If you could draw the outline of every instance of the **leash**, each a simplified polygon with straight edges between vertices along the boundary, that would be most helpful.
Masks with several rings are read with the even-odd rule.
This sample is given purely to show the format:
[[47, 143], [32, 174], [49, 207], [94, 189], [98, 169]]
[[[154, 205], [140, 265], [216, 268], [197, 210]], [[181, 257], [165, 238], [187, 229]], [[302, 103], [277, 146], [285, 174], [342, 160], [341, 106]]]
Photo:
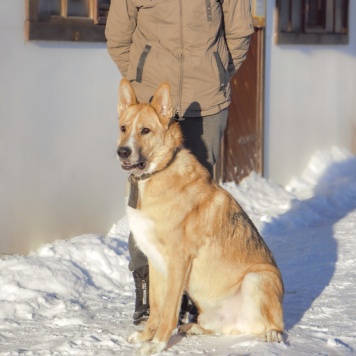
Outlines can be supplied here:
[[166, 166], [159, 170], [151, 173], [145, 173], [138, 177], [131, 173], [128, 178], [128, 179], [130, 183], [130, 191], [128, 203], [128, 206], [137, 209], [138, 199], [138, 181], [142, 181], [150, 178], [155, 174], [159, 173], [167, 168], [172, 164], [176, 157], [178, 153], [182, 148], [181, 146], [175, 149], [173, 155], [171, 159], [167, 164]]

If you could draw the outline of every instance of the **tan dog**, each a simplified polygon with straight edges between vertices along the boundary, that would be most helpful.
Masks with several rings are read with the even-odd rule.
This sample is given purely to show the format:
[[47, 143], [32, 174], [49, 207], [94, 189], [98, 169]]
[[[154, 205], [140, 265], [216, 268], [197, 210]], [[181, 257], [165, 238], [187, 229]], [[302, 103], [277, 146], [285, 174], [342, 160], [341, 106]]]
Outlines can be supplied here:
[[159, 87], [150, 104], [137, 102], [135, 94], [129, 82], [124, 78], [120, 85], [119, 118], [120, 132], [118, 154], [122, 168], [130, 172], [133, 186], [138, 188], [138, 205], [130, 203], [127, 212], [130, 227], [138, 247], [148, 256], [150, 279], [150, 315], [144, 330], [129, 336], [129, 341], [143, 343], [138, 351], [141, 355], [158, 353], [164, 350], [177, 323], [182, 293], [186, 291], [199, 309], [198, 324], [186, 324], [180, 327], [180, 332], [188, 334], [210, 334], [214, 333], [235, 334], [246, 333], [260, 335], [268, 341], [281, 341], [284, 327], [282, 306], [283, 284], [280, 272], [270, 251], [249, 218], [235, 200], [212, 180], [208, 172], [189, 151], [182, 147], [182, 136], [179, 124], [172, 119], [170, 88], [166, 83]]

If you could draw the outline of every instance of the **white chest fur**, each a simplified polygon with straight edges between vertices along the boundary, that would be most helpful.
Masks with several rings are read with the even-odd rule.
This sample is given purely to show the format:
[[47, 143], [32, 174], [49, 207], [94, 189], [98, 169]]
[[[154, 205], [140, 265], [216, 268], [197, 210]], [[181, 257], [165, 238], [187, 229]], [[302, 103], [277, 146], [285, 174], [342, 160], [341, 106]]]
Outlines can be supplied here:
[[142, 213], [140, 210], [129, 207], [127, 207], [127, 214], [130, 228], [135, 240], [137, 245], [142, 252], [146, 255], [155, 268], [165, 275], [167, 271], [166, 263], [160, 251], [158, 246], [159, 242], [156, 237], [156, 234], [154, 222]]

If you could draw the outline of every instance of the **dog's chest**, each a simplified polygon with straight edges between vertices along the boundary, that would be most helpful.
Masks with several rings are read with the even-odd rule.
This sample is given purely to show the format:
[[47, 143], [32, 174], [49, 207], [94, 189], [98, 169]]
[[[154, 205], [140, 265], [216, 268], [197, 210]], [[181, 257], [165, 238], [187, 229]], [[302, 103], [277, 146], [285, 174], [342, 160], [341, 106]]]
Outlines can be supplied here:
[[165, 275], [167, 269], [165, 260], [160, 250], [160, 244], [157, 238], [155, 225], [153, 221], [143, 213], [140, 210], [129, 207], [127, 207], [127, 214], [130, 228], [137, 246], [147, 257], [154, 266], [158, 270]]

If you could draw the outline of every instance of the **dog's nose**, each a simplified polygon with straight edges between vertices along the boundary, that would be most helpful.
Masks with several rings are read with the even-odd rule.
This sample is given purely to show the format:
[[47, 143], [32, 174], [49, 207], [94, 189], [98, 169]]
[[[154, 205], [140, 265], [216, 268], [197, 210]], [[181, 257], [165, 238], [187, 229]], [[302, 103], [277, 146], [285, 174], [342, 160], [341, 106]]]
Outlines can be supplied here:
[[132, 151], [129, 147], [119, 147], [117, 151], [117, 153], [119, 157], [125, 159], [123, 158], [127, 158], [131, 155]]

